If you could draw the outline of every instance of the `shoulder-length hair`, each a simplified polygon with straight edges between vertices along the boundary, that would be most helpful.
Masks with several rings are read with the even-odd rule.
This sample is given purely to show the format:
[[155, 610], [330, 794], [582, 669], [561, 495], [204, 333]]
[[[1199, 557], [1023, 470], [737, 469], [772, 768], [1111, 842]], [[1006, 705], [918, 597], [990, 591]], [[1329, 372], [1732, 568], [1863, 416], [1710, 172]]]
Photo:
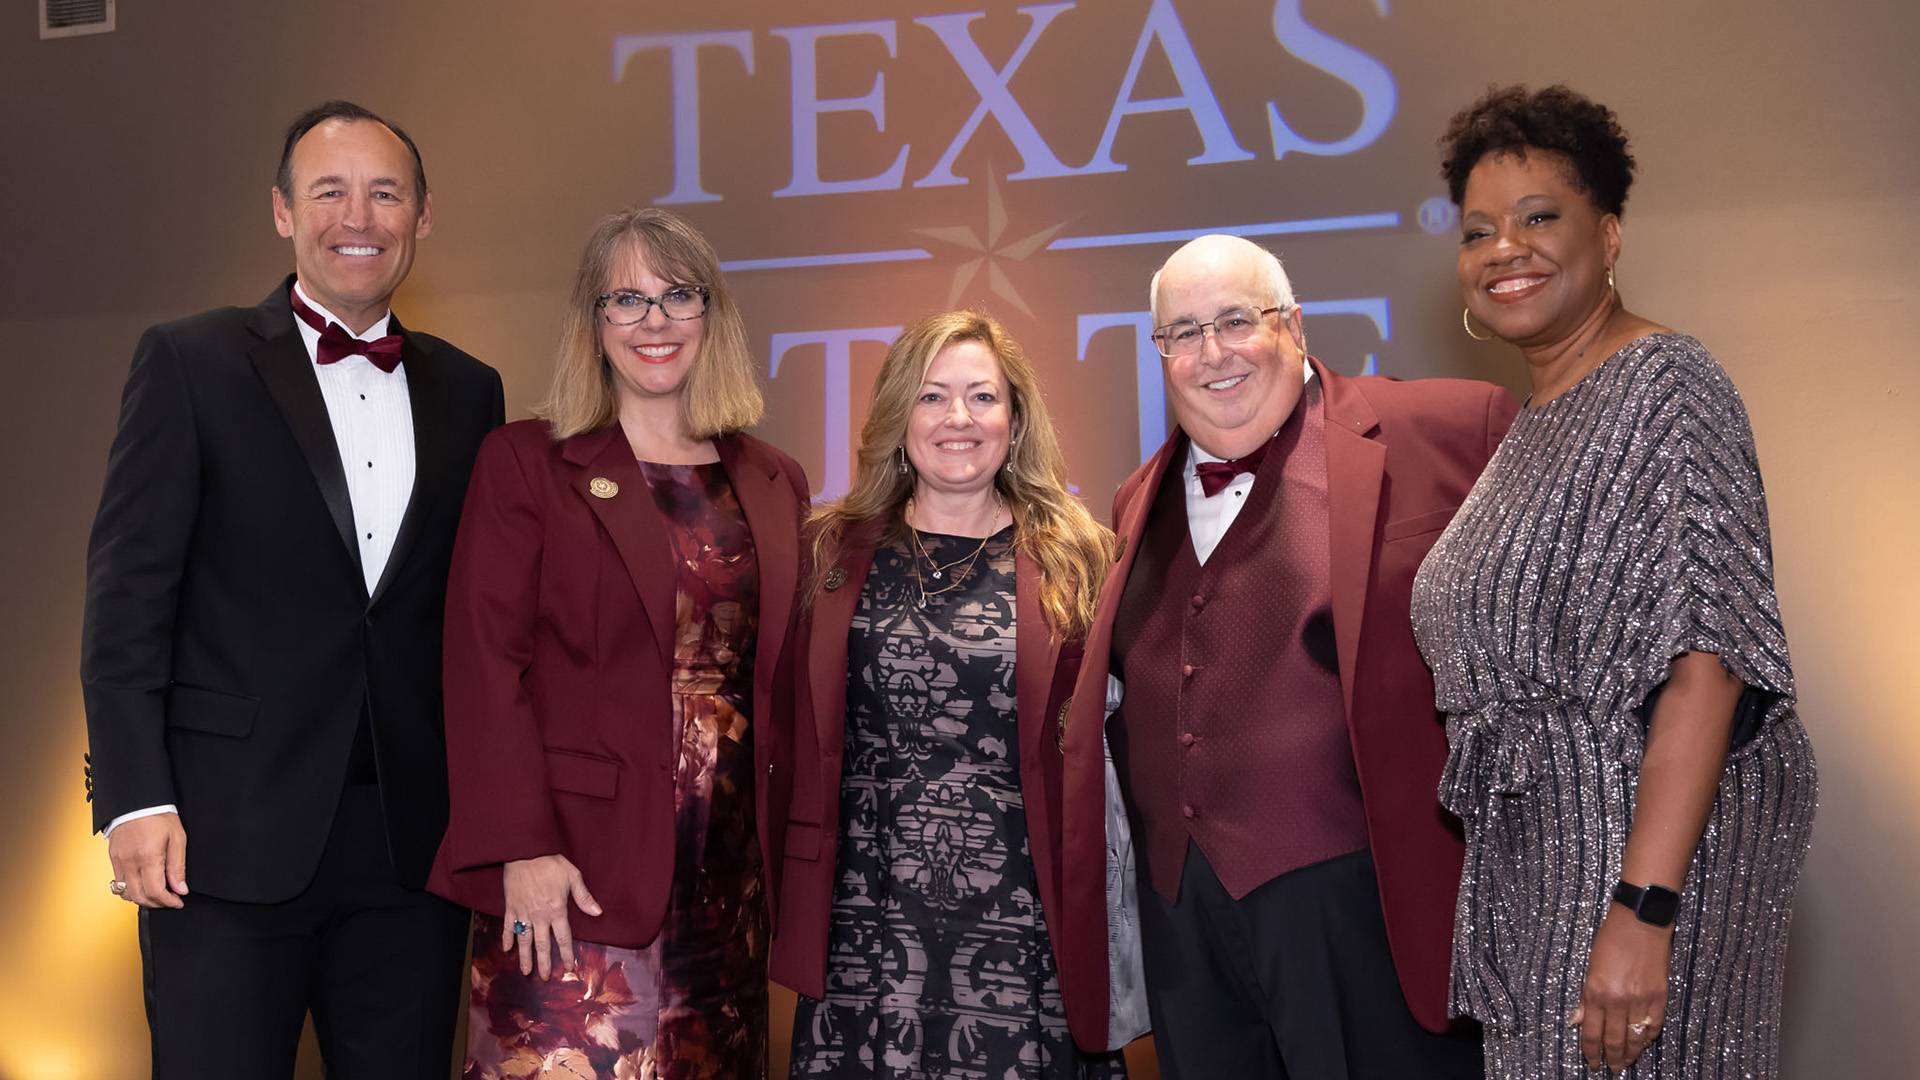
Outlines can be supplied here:
[[900, 469], [898, 451], [905, 443], [909, 417], [933, 358], [952, 343], [980, 341], [997, 357], [1010, 397], [1013, 435], [1006, 466], [996, 471], [994, 484], [1014, 516], [1015, 546], [1038, 566], [1041, 608], [1051, 630], [1065, 640], [1082, 639], [1090, 626], [1113, 546], [1112, 532], [1097, 522], [1066, 486], [1066, 467], [1032, 363], [1004, 326], [991, 316], [977, 311], [946, 311], [927, 316], [894, 341], [875, 380], [870, 410], [863, 428], [852, 487], [844, 497], [813, 510], [808, 521], [811, 561], [807, 597], [811, 604], [848, 543], [890, 543], [906, 539], [905, 505], [914, 488], [913, 475]]
[[608, 426], [619, 416], [612, 366], [601, 351], [597, 298], [608, 289], [617, 262], [633, 250], [656, 275], [675, 284], [700, 284], [710, 291], [703, 334], [680, 397], [680, 419], [692, 438], [704, 439], [735, 432], [757, 423], [765, 410], [744, 323], [713, 248], [695, 228], [673, 213], [651, 207], [625, 210], [602, 219], [591, 234], [580, 259], [561, 332], [549, 396], [534, 412], [548, 421], [555, 441]]

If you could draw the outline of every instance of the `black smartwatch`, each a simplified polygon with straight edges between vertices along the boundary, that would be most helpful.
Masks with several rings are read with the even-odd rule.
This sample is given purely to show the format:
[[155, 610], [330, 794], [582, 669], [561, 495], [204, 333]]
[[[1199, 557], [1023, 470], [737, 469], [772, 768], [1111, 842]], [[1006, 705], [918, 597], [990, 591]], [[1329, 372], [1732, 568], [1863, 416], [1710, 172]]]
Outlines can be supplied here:
[[1612, 894], [1613, 901], [1631, 910], [1640, 921], [1659, 927], [1668, 927], [1672, 925], [1677, 914], [1680, 897], [1675, 891], [1659, 885], [1636, 886], [1621, 880], [1615, 887]]

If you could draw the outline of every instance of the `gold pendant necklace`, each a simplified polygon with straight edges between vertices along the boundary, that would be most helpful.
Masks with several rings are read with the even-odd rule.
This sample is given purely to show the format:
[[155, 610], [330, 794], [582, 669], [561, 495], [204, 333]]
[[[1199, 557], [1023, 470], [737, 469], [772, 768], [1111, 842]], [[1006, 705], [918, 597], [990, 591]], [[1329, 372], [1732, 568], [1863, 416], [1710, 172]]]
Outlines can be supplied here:
[[[918, 609], [924, 610], [930, 598], [959, 589], [967, 580], [990, 538], [984, 538], [970, 553], [942, 566], [936, 562], [921, 544], [918, 530], [910, 528], [910, 565], [914, 574], [917, 596], [915, 604]], [[929, 590], [920, 569], [919, 562], [923, 558], [933, 567], [932, 576], [941, 580], [943, 570], [950, 570], [961, 564], [966, 564], [939, 588]]]
[[[981, 539], [973, 550], [944, 564], [935, 559], [925, 548], [920, 538], [920, 530], [912, 524], [915, 506], [911, 497], [907, 500], [905, 516], [909, 531], [909, 563], [914, 576], [917, 596], [915, 603], [917, 609], [924, 610], [930, 598], [958, 589], [966, 582], [987, 544], [999, 530], [994, 530]], [[923, 559], [927, 562], [929, 576], [937, 581], [945, 581], [944, 586], [928, 591], [919, 563]], [[945, 574], [964, 563], [963, 567], [949, 579]], [[998, 520], [998, 506], [993, 523]]]

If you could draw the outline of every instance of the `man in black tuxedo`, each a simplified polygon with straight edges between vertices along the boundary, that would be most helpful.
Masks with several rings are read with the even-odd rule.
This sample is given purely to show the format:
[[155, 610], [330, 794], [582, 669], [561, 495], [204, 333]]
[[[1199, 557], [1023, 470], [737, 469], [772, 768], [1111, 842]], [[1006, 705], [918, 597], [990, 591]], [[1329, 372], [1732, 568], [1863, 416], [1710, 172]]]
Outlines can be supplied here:
[[107, 832], [114, 891], [137, 905], [155, 1076], [255, 1079], [292, 1074], [304, 1014], [311, 1009], [330, 1077], [447, 1077], [460, 988], [466, 912], [421, 890], [448, 815], [441, 710], [441, 618], [452, 543], [472, 462], [483, 435], [503, 421], [502, 383], [494, 371], [443, 340], [402, 328], [388, 307], [433, 219], [418, 148], [397, 128], [350, 102], [327, 102], [290, 125], [271, 197], [277, 231], [293, 241], [295, 271], [254, 308], [221, 308], [148, 329], [136, 347], [88, 555], [82, 674], [91, 750], [89, 778], [95, 828]]

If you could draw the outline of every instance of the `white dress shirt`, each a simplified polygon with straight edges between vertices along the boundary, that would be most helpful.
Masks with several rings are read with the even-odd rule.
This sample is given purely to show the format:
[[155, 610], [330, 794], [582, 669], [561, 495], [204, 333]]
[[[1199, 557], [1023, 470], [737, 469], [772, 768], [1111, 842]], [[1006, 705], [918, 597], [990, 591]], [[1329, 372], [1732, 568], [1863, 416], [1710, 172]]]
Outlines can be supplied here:
[[[1214, 462], [1226, 460], [1206, 451], [1190, 439], [1186, 464], [1184, 469], [1186, 504], [1190, 536], [1197, 560], [1202, 566], [1228, 530], [1244, 504], [1255, 480], [1255, 474], [1250, 472], [1237, 475], [1214, 496], [1206, 496], [1197, 473], [1197, 465], [1202, 462]], [[1303, 386], [1311, 382], [1314, 374], [1311, 366], [1303, 363]]]
[[[324, 367], [316, 363], [319, 332], [293, 315], [323, 397], [346, 478], [366, 591], [371, 596], [390, 557], [395, 537], [412, 493], [416, 468], [412, 418], [404, 363], [387, 374], [364, 356], [350, 356]], [[123, 822], [178, 810], [171, 803], [137, 810], [115, 817], [102, 833], [108, 835]], [[368, 342], [386, 335], [390, 320], [390, 312], [355, 337]], [[310, 297], [296, 282], [295, 293], [326, 321], [346, 324]]]
[[[404, 363], [388, 374], [358, 354], [314, 369], [328, 412], [348, 486], [366, 589], [371, 596], [391, 553], [393, 542], [413, 490], [416, 469], [413, 426]], [[294, 320], [311, 361], [317, 354], [318, 332], [298, 318]], [[390, 313], [354, 337], [367, 342], [386, 335]], [[304, 302], [327, 321], [342, 322], [308, 296], [296, 282], [295, 290]]]

